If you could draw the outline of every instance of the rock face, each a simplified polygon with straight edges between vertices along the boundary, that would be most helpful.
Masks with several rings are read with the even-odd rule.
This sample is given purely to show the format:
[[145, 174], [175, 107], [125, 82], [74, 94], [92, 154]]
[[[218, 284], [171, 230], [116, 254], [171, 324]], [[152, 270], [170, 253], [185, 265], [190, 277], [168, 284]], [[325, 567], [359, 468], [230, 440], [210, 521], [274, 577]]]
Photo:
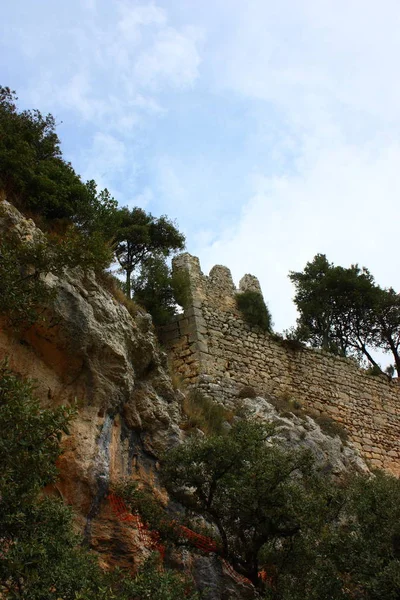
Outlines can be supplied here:
[[[126, 476], [146, 482], [158, 489], [158, 456], [183, 439], [180, 427], [182, 393], [173, 388], [167, 368], [166, 355], [160, 351], [149, 316], [143, 311], [134, 316], [97, 282], [93, 274], [75, 270], [62, 277], [48, 276], [47, 283], [57, 291], [55, 302], [46, 314], [46, 319], [21, 333], [0, 326], [0, 359], [8, 357], [10, 366], [17, 372], [37, 380], [37, 396], [47, 405], [77, 404], [77, 416], [72, 424], [71, 433], [64, 441], [64, 451], [59, 460], [60, 478], [54, 491], [76, 510], [78, 524], [93, 548], [97, 550], [103, 562], [133, 568], [149, 550], [144, 547], [134, 524], [119, 521], [106, 499], [110, 483]], [[340, 440], [326, 437], [312, 420], [280, 417], [271, 404], [261, 397], [243, 400], [246, 409], [257, 419], [276, 422], [282, 443], [309, 447], [326, 468], [338, 474], [347, 469], [367, 470], [357, 453], [343, 446]], [[208, 590], [204, 598], [208, 600], [243, 600], [256, 597], [253, 588], [235, 582], [223, 569], [217, 557], [197, 555], [186, 551], [186, 556], [175, 561], [190, 570], [200, 588]], [[13, 228], [24, 241], [41, 235], [32, 221], [26, 219], [8, 203], [2, 202], [3, 213], [0, 219], [0, 234], [7, 228]], [[232, 283], [223, 267], [213, 271], [216, 278], [223, 276], [225, 284], [220, 295], [227, 301]], [[254, 281], [249, 277], [242, 285], [254, 287]]]
[[318, 423], [309, 416], [299, 417], [292, 413], [282, 416], [268, 400], [259, 397], [252, 399], [243, 400], [243, 406], [252, 418], [265, 422], [273, 423], [277, 429], [274, 438], [284, 446], [290, 448], [302, 448], [311, 451], [319, 467], [323, 472], [336, 476], [340, 476], [347, 472], [362, 473], [369, 473], [368, 467], [351, 442], [345, 444], [338, 435], [331, 436], [324, 433]]
[[[12, 368], [23, 375], [35, 379], [37, 383], [37, 396], [49, 405], [76, 404], [79, 413], [72, 424], [71, 435], [64, 441], [64, 452], [59, 460], [60, 478], [57, 489], [64, 499], [76, 509], [80, 524], [93, 546], [103, 553], [108, 562], [131, 563], [139, 545], [135, 532], [117, 522], [105, 500], [110, 483], [122, 477], [132, 477], [153, 483], [157, 480], [156, 457], [180, 440], [180, 395], [173, 388], [166, 367], [166, 356], [159, 349], [149, 315], [140, 311], [134, 319], [125, 307], [100, 286], [93, 274], [75, 270], [60, 278], [48, 274], [46, 283], [57, 290], [56, 298], [44, 321], [20, 333], [1, 327], [0, 336], [0, 359], [7, 357]], [[0, 228], [13, 228], [23, 240], [36, 239], [40, 234], [33, 222], [25, 219], [9, 203], [3, 202]]]

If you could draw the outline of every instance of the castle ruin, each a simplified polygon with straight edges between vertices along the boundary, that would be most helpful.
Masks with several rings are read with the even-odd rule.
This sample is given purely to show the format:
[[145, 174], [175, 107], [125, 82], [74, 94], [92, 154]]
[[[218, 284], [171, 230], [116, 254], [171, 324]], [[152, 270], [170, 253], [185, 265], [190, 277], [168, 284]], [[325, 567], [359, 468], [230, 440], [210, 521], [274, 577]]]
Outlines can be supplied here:
[[186, 253], [174, 258], [173, 269], [187, 271], [190, 285], [190, 300], [183, 314], [177, 316], [174, 321], [163, 329], [162, 339], [174, 368], [187, 386], [199, 388], [209, 396], [228, 401], [238, 397], [244, 386], [251, 386], [259, 396], [294, 399], [306, 409], [329, 416], [344, 427], [354, 445], [373, 467], [382, 468], [400, 475], [400, 387], [397, 380], [389, 381], [385, 376], [371, 377], [351, 360], [307, 348], [297, 348], [281, 342], [269, 334], [247, 325], [236, 306], [235, 294], [250, 290], [261, 291], [257, 277], [245, 274], [236, 290], [229, 268], [218, 265], [212, 268], [208, 276], [202, 273], [198, 258]]

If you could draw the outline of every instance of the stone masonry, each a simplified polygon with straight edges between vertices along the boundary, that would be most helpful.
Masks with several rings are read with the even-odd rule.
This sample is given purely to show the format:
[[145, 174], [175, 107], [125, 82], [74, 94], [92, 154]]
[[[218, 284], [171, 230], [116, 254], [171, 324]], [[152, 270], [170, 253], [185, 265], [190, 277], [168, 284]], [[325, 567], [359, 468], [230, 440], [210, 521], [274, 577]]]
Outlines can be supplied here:
[[331, 417], [346, 429], [352, 442], [373, 467], [383, 468], [400, 476], [400, 387], [397, 380], [390, 381], [385, 377], [371, 377], [351, 360], [338, 357], [319, 351], [303, 348], [293, 348], [259, 329], [250, 327], [242, 318], [236, 306], [235, 295], [249, 289], [262, 292], [257, 278], [251, 275], [244, 275], [236, 291], [229, 269], [221, 265], [214, 266], [207, 277], [202, 273], [198, 259], [186, 253], [174, 258], [173, 269], [186, 270], [189, 276], [191, 300], [185, 311], [163, 330], [162, 337], [174, 369], [188, 387], [198, 387], [207, 394], [231, 403], [245, 385], [253, 387], [258, 395], [296, 400], [306, 409]]

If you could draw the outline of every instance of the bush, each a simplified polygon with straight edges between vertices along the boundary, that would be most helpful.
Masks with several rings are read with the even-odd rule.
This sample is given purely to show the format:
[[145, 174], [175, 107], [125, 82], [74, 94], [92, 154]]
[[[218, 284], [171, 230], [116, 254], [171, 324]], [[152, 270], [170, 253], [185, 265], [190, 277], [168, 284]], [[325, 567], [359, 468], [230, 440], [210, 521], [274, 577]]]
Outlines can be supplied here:
[[376, 377], [377, 376], [383, 375], [383, 372], [379, 365], [373, 365], [369, 367], [365, 371], [367, 375]]
[[44, 275], [50, 272], [56, 272], [57, 268], [49, 257], [47, 244], [42, 241], [23, 243], [15, 237], [0, 239], [0, 314], [5, 316], [8, 324], [15, 326], [25, 325], [29, 326], [35, 322], [54, 296], [54, 291], [44, 282]]
[[241, 312], [246, 322], [253, 327], [258, 327], [265, 331], [271, 332], [272, 328], [272, 317], [260, 293], [253, 291], [248, 291], [241, 293], [237, 293], [236, 298], [237, 306]]
[[51, 115], [43, 116], [38, 110], [18, 112], [15, 93], [8, 88], [0, 86], [0, 188], [4, 189], [8, 198], [18, 207], [31, 212], [42, 217], [42, 224], [56, 220], [66, 220], [84, 229], [86, 233], [108, 229], [111, 218], [116, 212], [116, 201], [112, 199], [106, 190], [98, 194], [94, 181], [84, 184], [71, 165], [63, 159], [59, 140], [55, 128], [55, 118]]
[[132, 285], [133, 297], [135, 301], [146, 309], [152, 315], [153, 323], [157, 326], [162, 326], [168, 324], [177, 313], [177, 305], [186, 306], [189, 298], [189, 281], [186, 273], [172, 273], [171, 269], [167, 263], [165, 256], [155, 254], [142, 262], [140, 271], [132, 281]]

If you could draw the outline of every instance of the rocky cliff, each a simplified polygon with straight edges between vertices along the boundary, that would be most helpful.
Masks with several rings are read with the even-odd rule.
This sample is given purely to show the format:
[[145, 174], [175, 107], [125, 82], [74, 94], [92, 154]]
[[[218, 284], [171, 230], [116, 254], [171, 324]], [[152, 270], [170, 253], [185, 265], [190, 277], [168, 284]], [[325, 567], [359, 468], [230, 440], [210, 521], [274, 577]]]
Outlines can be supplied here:
[[[79, 527], [104, 564], [116, 564], [134, 568], [147, 551], [136, 528], [130, 523], [120, 522], [107, 500], [110, 483], [128, 477], [150, 483], [162, 495], [158, 482], [158, 459], [162, 453], [183, 440], [183, 433], [179, 426], [182, 421], [182, 392], [174, 389], [167, 367], [167, 358], [158, 345], [149, 315], [139, 310], [134, 318], [122, 304], [100, 285], [93, 274], [74, 269], [59, 277], [47, 275], [46, 284], [56, 290], [55, 300], [45, 314], [45, 319], [27, 329], [14, 330], [0, 322], [0, 359], [8, 357], [10, 366], [17, 372], [36, 380], [38, 397], [47, 405], [76, 404], [78, 414], [72, 425], [71, 434], [63, 441], [64, 451], [59, 461], [60, 479], [52, 493], [58, 494], [75, 509]], [[278, 426], [278, 434], [284, 443], [308, 446], [328, 470], [338, 473], [348, 469], [365, 470], [365, 465], [355, 451], [345, 446], [339, 439], [325, 436], [313, 421], [281, 417], [264, 398], [244, 400], [247, 409], [258, 419], [275, 420]], [[208, 589], [208, 599], [224, 599], [253, 597], [253, 591], [230, 578], [215, 557], [196, 555], [183, 551], [176, 560], [191, 570], [200, 587]], [[8, 203], [2, 202], [1, 231], [12, 229], [25, 241], [41, 235], [32, 221], [26, 219]]]

